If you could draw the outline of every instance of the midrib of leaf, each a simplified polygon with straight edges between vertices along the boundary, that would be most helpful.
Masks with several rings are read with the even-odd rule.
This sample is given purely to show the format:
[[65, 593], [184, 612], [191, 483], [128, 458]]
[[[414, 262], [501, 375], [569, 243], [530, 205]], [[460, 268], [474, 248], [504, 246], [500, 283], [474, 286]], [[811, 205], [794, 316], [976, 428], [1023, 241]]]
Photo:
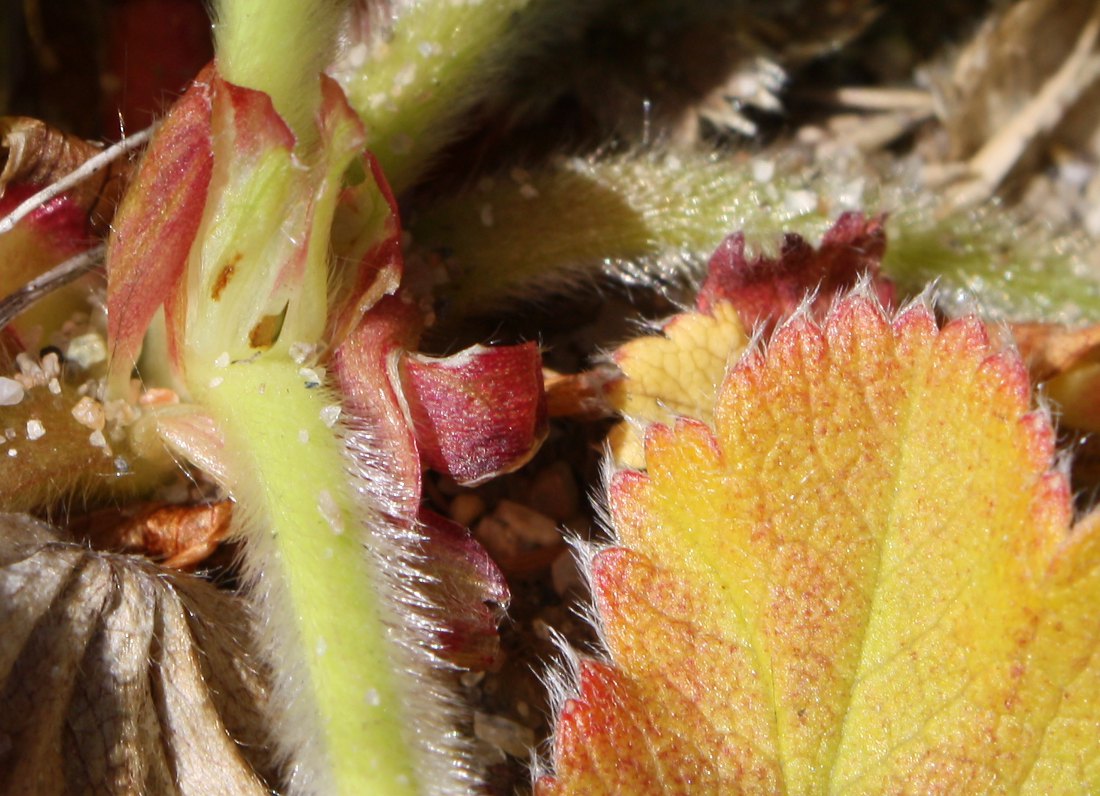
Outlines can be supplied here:
[[[916, 403], [913, 386], [921, 384], [927, 371], [930, 359], [924, 350], [919, 371], [913, 374], [909, 383], [903, 410], [899, 412], [897, 444], [897, 463], [888, 494], [893, 497], [889, 510], [885, 532], [876, 546], [877, 554], [874, 564], [873, 584], [869, 609], [860, 638], [859, 661], [854, 675], [848, 685], [848, 695], [839, 733], [832, 745], [828, 772], [824, 782], [829, 793], [838, 793], [838, 786], [834, 779], [839, 752], [844, 748], [850, 727], [852, 696], [862, 681], [867, 669], [867, 638], [881, 608], [879, 598], [881, 579], [881, 570], [885, 550], [899, 530], [896, 515], [898, 508], [897, 494], [908, 464], [910, 446], [905, 443], [909, 438]], [[897, 355], [897, 344], [894, 336], [892, 346], [892, 354]]]
[[[723, 561], [723, 557], [716, 555], [717, 550], [712, 547], [712, 552], [704, 558], [712, 583], [718, 585], [716, 593], [730, 595], [724, 602], [738, 626], [743, 638], [748, 640], [753, 662], [761, 673], [760, 691], [771, 706], [771, 736], [778, 759], [776, 763], [786, 789], [788, 781], [784, 764], [782, 737], [779, 731], [778, 712], [772, 663], [763, 629], [759, 620], [761, 611], [749, 609], [753, 615], [751, 619], [746, 617], [746, 608], [732, 597], [738, 590], [730, 581], [730, 568], [719, 568], [710, 562]], [[745, 552], [745, 557], [756, 561], [763, 568], [771, 569], [771, 561], [761, 562], [749, 547]], [[751, 533], [746, 535], [746, 546], [751, 545]]]

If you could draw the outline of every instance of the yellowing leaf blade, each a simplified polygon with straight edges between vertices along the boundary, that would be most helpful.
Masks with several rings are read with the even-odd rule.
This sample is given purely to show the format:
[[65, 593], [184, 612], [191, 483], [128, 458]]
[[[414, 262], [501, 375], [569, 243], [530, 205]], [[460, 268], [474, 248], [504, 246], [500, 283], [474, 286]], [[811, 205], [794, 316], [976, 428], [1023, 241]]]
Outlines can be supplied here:
[[587, 730], [613, 738], [619, 759], [659, 750], [644, 779], [602, 763], [594, 780], [592, 755], [569, 757], [579, 740], [556, 748], [554, 793], [840, 793], [1017, 791], [1033, 770], [1050, 780], [1056, 761], [1071, 757], [1080, 772], [1100, 755], [1100, 728], [1084, 719], [1097, 701], [1087, 665], [1100, 633], [1094, 607], [1100, 599], [1100, 545], [1085, 528], [1067, 543], [1071, 506], [1066, 478], [1052, 467], [1053, 433], [1046, 415], [1031, 410], [1027, 371], [1014, 353], [995, 350], [979, 320], [962, 318], [940, 329], [924, 305], [890, 318], [866, 291], [837, 302], [821, 324], [804, 312], [779, 330], [765, 352], [751, 352], [730, 370], [717, 395], [710, 425], [693, 420], [649, 427], [643, 473], [624, 471], [611, 480], [611, 512], [620, 547], [600, 552], [592, 560], [593, 592], [611, 660], [603, 692], [580, 678]]

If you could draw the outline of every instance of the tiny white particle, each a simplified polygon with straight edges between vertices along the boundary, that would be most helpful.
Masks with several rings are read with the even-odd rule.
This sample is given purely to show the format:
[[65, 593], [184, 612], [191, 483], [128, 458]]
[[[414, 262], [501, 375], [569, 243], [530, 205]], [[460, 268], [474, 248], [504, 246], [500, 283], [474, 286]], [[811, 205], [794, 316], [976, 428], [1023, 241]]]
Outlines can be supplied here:
[[0, 377], [0, 405], [5, 406], [10, 406], [19, 404], [24, 399], [25, 391], [23, 385], [17, 380], [5, 377]]
[[333, 559], [335, 555], [334, 549], [330, 547], [326, 547], [324, 551], [323, 555], [325, 559]]
[[56, 352], [50, 351], [43, 356], [41, 361], [41, 365], [44, 375], [48, 378], [58, 377], [61, 373], [60, 361]]
[[772, 160], [760, 159], [753, 162], [751, 167], [753, 179], [758, 182], [767, 182], [773, 179], [775, 172], [775, 164]]
[[393, 84], [393, 93], [395, 96], [399, 95], [410, 85], [414, 82], [416, 78], [417, 68], [415, 64], [408, 64], [395, 74]]
[[21, 352], [16, 355], [16, 364], [22, 375], [31, 377], [44, 376], [44, 372], [39, 364], [26, 352]]
[[316, 644], [316, 653], [317, 657], [323, 657], [327, 651], [327, 644], [324, 638], [318, 638]]
[[59, 395], [62, 391], [59, 381], [56, 377], [50, 379], [48, 385], [48, 389], [51, 394], [55, 395]]
[[66, 351], [66, 358], [73, 361], [80, 367], [85, 370], [96, 364], [107, 360], [107, 348], [104, 340], [98, 333], [91, 332], [72, 339]]
[[14, 448], [9, 448], [7, 452], [8, 456], [14, 458], [18, 456], [18, 451]]
[[215, 377], [210, 380], [209, 385], [210, 388], [217, 388], [223, 383], [224, 379], [221, 377]]
[[298, 432], [298, 438], [300, 443], [305, 444], [309, 443], [310, 439], [310, 435], [307, 429], [300, 429]]
[[4, 429], [4, 435], [8, 440], [12, 440], [16, 438], [18, 432], [13, 428], [9, 427]]
[[305, 381], [308, 388], [312, 388], [320, 386], [323, 381], [325, 373], [324, 368], [313, 368], [303, 367], [298, 370], [299, 376]]
[[347, 58], [348, 62], [353, 68], [358, 69], [365, 65], [369, 51], [366, 42], [360, 42], [347, 51]]
[[329, 490], [321, 490], [318, 496], [318, 502], [317, 506], [320, 513], [330, 527], [334, 535], [338, 536], [342, 535], [345, 531], [344, 519], [341, 511], [333, 496]]
[[486, 227], [492, 227], [494, 223], [493, 210], [492, 206], [487, 203], [481, 206], [479, 214], [481, 224]]
[[37, 440], [46, 434], [45, 429], [41, 421], [37, 419], [32, 419], [27, 421], [26, 426], [26, 432], [28, 440]]
[[92, 446], [106, 450], [108, 449], [107, 441], [102, 431], [100, 430], [95, 430], [89, 436], [89, 442]]
[[429, 58], [441, 54], [442, 49], [436, 42], [423, 42], [418, 45], [418, 50], [422, 57]]
[[219, 369], [228, 367], [230, 363], [230, 356], [228, 352], [222, 352], [214, 361], [214, 366]]
[[373, 707], [378, 707], [381, 703], [381, 698], [379, 693], [376, 689], [372, 688], [367, 690], [365, 697], [366, 704]]
[[342, 411], [340, 404], [331, 404], [324, 407], [320, 410], [320, 417], [322, 421], [327, 427], [332, 428], [340, 417]]
[[71, 410], [72, 416], [82, 425], [92, 430], [100, 430], [104, 427], [106, 415], [102, 404], [90, 397], [84, 395]]
[[784, 200], [784, 205], [787, 210], [794, 214], [806, 214], [814, 211], [818, 208], [819, 198], [817, 194], [809, 190], [795, 190], [787, 193]]
[[289, 347], [288, 353], [295, 364], [301, 365], [316, 352], [316, 346], [303, 342], [293, 342]]

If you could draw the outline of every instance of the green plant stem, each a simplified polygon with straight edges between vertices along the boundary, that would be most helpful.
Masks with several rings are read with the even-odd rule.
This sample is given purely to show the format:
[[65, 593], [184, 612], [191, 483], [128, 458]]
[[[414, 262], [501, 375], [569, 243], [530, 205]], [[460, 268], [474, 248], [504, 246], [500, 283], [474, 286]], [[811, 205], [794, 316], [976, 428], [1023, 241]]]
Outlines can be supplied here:
[[888, 244], [882, 268], [905, 292], [916, 293], [933, 280], [938, 283], [942, 300], [956, 309], [968, 309], [968, 302], [976, 298], [984, 314], [1008, 320], [1036, 320], [1072, 324], [1091, 323], [1100, 320], [1100, 271], [1088, 263], [1080, 245], [1069, 239], [1059, 239], [1037, 224], [1025, 224], [1009, 210], [963, 211], [943, 219], [935, 218], [932, 209], [918, 206], [901, 209], [887, 220]]
[[367, 60], [358, 67], [336, 72], [351, 102], [368, 127], [373, 149], [393, 189], [399, 193], [413, 184], [440, 148], [453, 137], [464, 114], [498, 84], [514, 55], [530, 47], [529, 27], [522, 24], [523, 12], [541, 0], [484, 0], [474, 3], [439, 1], [414, 3], [395, 22], [391, 37], [358, 54]]
[[319, 767], [328, 767], [333, 793], [349, 796], [364, 794], [395, 796], [417, 792], [414, 762], [403, 728], [402, 699], [395, 681], [394, 645], [388, 641], [374, 584], [378, 578], [364, 549], [362, 509], [355, 504], [346, 473], [348, 465], [340, 438], [322, 420], [320, 411], [334, 399], [323, 389], [307, 387], [290, 358], [273, 354], [222, 368], [190, 364], [194, 383], [209, 384], [199, 397], [224, 430], [227, 451], [232, 461], [233, 492], [246, 515], [246, 568], [270, 589], [264, 597], [274, 648], [284, 675], [302, 665], [306, 674], [297, 699], [305, 705], [291, 703], [289, 721], [301, 718], [299, 707], [316, 714], [306, 717], [305, 733], [319, 729], [323, 759]]
[[761, 159], [738, 163], [698, 154], [682, 153], [663, 156], [631, 156], [594, 160], [573, 159], [541, 172], [501, 175], [421, 212], [412, 224], [416, 243], [445, 252], [454, 266], [447, 304], [450, 319], [501, 308], [517, 300], [540, 300], [606, 275], [636, 283], [682, 283], [700, 274], [717, 246], [727, 235], [744, 230], [752, 250], [775, 253], [784, 233], [795, 232], [816, 241], [842, 211], [887, 212], [888, 243], [882, 270], [911, 295], [936, 279], [945, 300], [972, 295], [992, 317], [1077, 323], [1100, 319], [1100, 275], [1083, 263], [1067, 242], [1053, 246], [1044, 231], [1020, 226], [1009, 212], [937, 216], [933, 205], [904, 186], [852, 190], [853, 179], [830, 173], [802, 175], [780, 161]]
[[774, 250], [781, 232], [792, 231], [816, 238], [828, 227], [828, 217], [820, 211], [816, 196], [789, 181], [762, 184], [754, 180], [751, 169], [701, 155], [624, 157], [595, 161], [574, 158], [546, 171], [499, 176], [468, 192], [429, 209], [413, 220], [415, 241], [450, 252], [460, 273], [451, 286], [448, 305], [456, 316], [503, 306], [517, 299], [535, 299], [567, 289], [599, 275], [624, 276], [640, 281], [678, 281], [701, 272], [714, 248], [731, 232], [746, 229], [753, 244]]
[[316, 139], [315, 116], [321, 100], [318, 79], [330, 57], [338, 28], [349, 0], [223, 0], [217, 5], [215, 33], [218, 70], [228, 82], [265, 92], [270, 96], [276, 109], [298, 137], [300, 151], [308, 151]]

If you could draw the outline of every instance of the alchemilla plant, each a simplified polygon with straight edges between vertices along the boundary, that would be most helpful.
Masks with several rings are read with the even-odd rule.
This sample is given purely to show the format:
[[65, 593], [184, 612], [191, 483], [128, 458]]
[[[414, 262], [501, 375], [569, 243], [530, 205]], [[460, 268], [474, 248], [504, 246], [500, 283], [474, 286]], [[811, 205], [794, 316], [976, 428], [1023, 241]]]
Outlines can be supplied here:
[[[1067, 466], [1055, 458], [1051, 415], [1033, 399], [1031, 381], [1042, 378], [1076, 429], [1097, 427], [1093, 332], [1055, 329], [1051, 322], [1086, 323], [1100, 314], [1100, 284], [1073, 248], [1018, 234], [1004, 218], [906, 194], [904, 174], [872, 185], [865, 167], [808, 165], [792, 154], [747, 158], [660, 130], [631, 143], [628, 121], [593, 154], [511, 150], [478, 159], [454, 180], [455, 141], [479, 124], [508, 126], [513, 70], [609, 23], [618, 6], [557, 0], [289, 1], [221, 0], [213, 10], [214, 55], [158, 123], [134, 168], [120, 167], [124, 145], [106, 154], [27, 120], [7, 122], [0, 266], [5, 282], [3, 346], [11, 375], [0, 378], [0, 507], [5, 510], [0, 558], [0, 791], [14, 792], [393, 794], [481, 792], [483, 771], [454, 673], [492, 662], [506, 579], [468, 531], [424, 507], [425, 472], [475, 486], [524, 466], [547, 437], [550, 417], [621, 416], [606, 440], [608, 544], [576, 547], [590, 580], [600, 649], [549, 680], [559, 727], [535, 788], [544, 793], [877, 792], [893, 789], [1062, 792], [1099, 786], [1100, 626], [1094, 620], [1100, 569], [1096, 514], [1075, 521]], [[471, 318], [619, 283], [694, 303], [585, 374], [548, 373], [537, 342], [457, 348], [438, 339]], [[726, 4], [650, 2], [629, 12], [630, 23], [656, 33], [736, 24]], [[218, 584], [173, 570], [219, 549], [236, 548]], [[90, 517], [60, 529], [39, 521], [83, 504], [114, 507], [106, 532]], [[121, 196], [109, 225], [87, 228], [92, 208], [112, 191]], [[106, 287], [80, 275], [103, 261]], [[115, 159], [107, 182], [94, 167]]]

